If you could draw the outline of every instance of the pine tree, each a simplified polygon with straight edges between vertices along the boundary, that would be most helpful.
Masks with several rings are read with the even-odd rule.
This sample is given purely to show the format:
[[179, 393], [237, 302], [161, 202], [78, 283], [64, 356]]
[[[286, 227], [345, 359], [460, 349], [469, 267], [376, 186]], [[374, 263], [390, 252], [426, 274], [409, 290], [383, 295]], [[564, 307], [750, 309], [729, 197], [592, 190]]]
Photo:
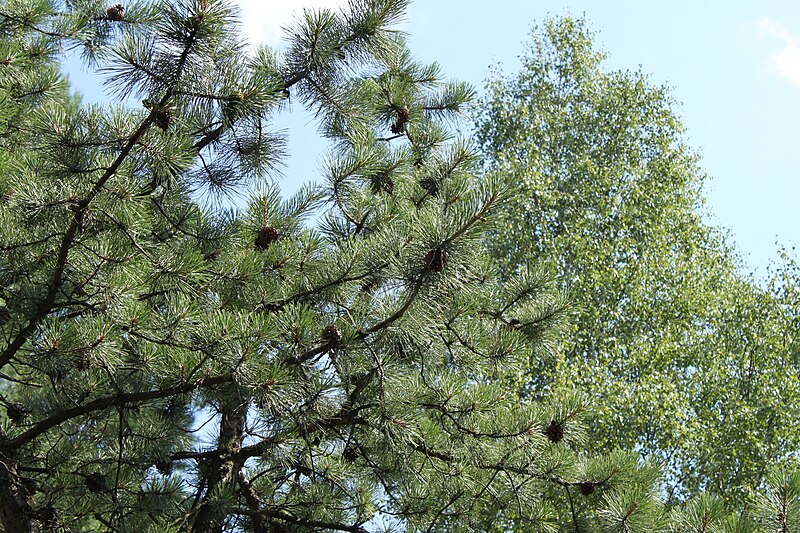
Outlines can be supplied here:
[[[0, 8], [0, 199], [0, 336], [0, 523], [5, 531], [332, 531], [489, 529], [506, 519], [530, 529], [552, 530], [569, 524], [630, 521], [653, 526], [661, 517], [654, 488], [657, 472], [624, 452], [596, 458], [585, 453], [581, 419], [588, 406], [575, 395], [520, 404], [511, 386], [531, 359], [548, 357], [567, 305], [546, 278], [531, 270], [501, 284], [481, 247], [506, 198], [497, 180], [481, 178], [472, 145], [454, 136], [450, 126], [473, 95], [468, 85], [442, 82], [438, 66], [416, 64], [392, 24], [404, 15], [405, 0], [354, 0], [344, 12], [308, 11], [288, 30], [289, 46], [282, 55], [264, 46], [251, 52], [240, 43], [232, 7], [219, 0], [104, 5], [90, 1], [4, 0]], [[289, 100], [312, 110], [332, 148], [319, 185], [310, 185], [286, 200], [265, 176], [281, 162], [283, 141], [269, 126]], [[103, 72], [114, 102], [85, 106], [69, 95], [57, 61], [63, 49], [78, 48], [87, 62]], [[208, 198], [246, 188], [249, 200], [240, 209], [225, 209]]]

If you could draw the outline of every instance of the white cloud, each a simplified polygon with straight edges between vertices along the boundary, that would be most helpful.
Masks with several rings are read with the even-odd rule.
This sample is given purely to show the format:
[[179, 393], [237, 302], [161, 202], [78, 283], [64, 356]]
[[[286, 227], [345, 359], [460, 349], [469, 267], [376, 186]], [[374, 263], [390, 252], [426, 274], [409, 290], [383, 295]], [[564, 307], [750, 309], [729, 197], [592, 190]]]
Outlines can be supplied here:
[[260, 43], [266, 43], [272, 45], [279, 45], [283, 38], [282, 28], [291, 24], [295, 17], [301, 14], [304, 8], [328, 8], [336, 10], [346, 4], [346, 0], [284, 0], [280, 1], [262, 0], [238, 0], [243, 31], [249, 42], [253, 44]]
[[763, 18], [757, 26], [761, 35], [777, 40], [781, 42], [781, 47], [779, 51], [773, 52], [770, 56], [770, 68], [776, 72], [779, 76], [800, 87], [800, 36], [793, 34], [777, 21], [767, 18]]

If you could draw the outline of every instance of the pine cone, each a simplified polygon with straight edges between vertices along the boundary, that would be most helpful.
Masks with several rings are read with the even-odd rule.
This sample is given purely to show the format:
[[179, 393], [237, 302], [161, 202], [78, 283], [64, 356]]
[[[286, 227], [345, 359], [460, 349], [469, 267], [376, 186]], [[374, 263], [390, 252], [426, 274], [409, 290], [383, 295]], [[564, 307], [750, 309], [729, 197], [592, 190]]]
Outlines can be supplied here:
[[393, 134], [401, 134], [405, 131], [405, 127], [410, 118], [410, 114], [409, 110], [407, 106], [403, 106], [402, 108], [398, 109], [397, 113], [397, 117], [394, 123], [390, 129]]
[[409, 427], [409, 423], [406, 421], [402, 419], [398, 418], [392, 418], [392, 423], [402, 428], [406, 428]]
[[6, 412], [9, 419], [15, 424], [21, 424], [25, 421], [28, 416], [30, 412], [25, 406], [19, 403], [10, 403], [6, 405]]
[[580, 493], [585, 496], [588, 496], [595, 492], [595, 484], [591, 482], [582, 482], [577, 485]]
[[154, 116], [154, 121], [155, 125], [161, 129], [162, 131], [166, 132], [170, 125], [173, 119], [173, 115], [171, 111], [167, 109], [160, 109], [155, 111]]
[[328, 344], [335, 346], [340, 345], [343, 338], [341, 331], [334, 325], [329, 325], [324, 328], [322, 335], [323, 340]]
[[87, 488], [90, 492], [95, 493], [103, 493], [108, 491], [105, 476], [100, 473], [97, 472], [84, 476], [84, 481]]
[[391, 195], [393, 194], [395, 185], [393, 180], [386, 174], [381, 174], [381, 175], [374, 177], [371, 182], [371, 189], [373, 193], [377, 194], [384, 190]]
[[89, 369], [91, 365], [88, 357], [86, 354], [82, 354], [78, 353], [73, 359], [73, 363], [75, 367], [78, 371], [85, 371]]
[[421, 187], [429, 194], [434, 197], [438, 197], [440, 191], [439, 180], [433, 177], [428, 177], [423, 179], [419, 182]]
[[112, 6], [107, 9], [107, 18], [112, 21], [120, 21], [124, 20], [126, 10], [122, 4], [117, 4]]
[[155, 466], [159, 473], [166, 476], [170, 475], [173, 471], [173, 462], [169, 460], [160, 460], [155, 463]]
[[564, 427], [562, 423], [555, 420], [552, 420], [545, 430], [544, 433], [551, 442], [556, 443], [562, 440], [564, 436]]
[[342, 454], [342, 458], [349, 463], [354, 463], [359, 456], [359, 452], [358, 448], [354, 446], [349, 445], [345, 447], [345, 448]]
[[40, 488], [38, 484], [35, 480], [28, 478], [21, 478], [22, 486], [25, 492], [28, 496], [32, 496], [39, 492]]
[[216, 249], [204, 255], [204, 260], [207, 261], [213, 261], [217, 259], [222, 255], [223, 251], [222, 249]]
[[275, 242], [279, 238], [280, 234], [274, 227], [264, 226], [259, 232], [255, 240], [255, 248], [258, 250], [267, 250], [273, 242]]
[[44, 527], [46, 531], [54, 531], [58, 526], [59, 521], [58, 516], [56, 509], [53, 506], [49, 505], [38, 510], [37, 517]]
[[193, 15], [188, 18], [187, 22], [192, 31], [197, 31], [199, 28], [203, 18], [203, 14], [196, 14], [198, 15]]
[[447, 256], [440, 246], [438, 246], [426, 253], [425, 260], [425, 268], [429, 271], [439, 273], [443, 271], [447, 263]]

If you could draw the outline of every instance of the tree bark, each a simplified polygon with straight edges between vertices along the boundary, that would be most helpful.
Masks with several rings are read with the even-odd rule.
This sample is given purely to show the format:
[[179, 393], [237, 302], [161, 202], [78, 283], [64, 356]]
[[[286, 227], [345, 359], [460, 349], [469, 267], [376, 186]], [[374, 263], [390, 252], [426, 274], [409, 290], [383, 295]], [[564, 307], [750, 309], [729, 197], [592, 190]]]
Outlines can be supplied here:
[[0, 527], [6, 533], [34, 533], [38, 531], [38, 527], [32, 519], [33, 514], [27, 499], [24, 489], [16, 472], [16, 467], [12, 459], [0, 452]]
[[215, 494], [218, 490], [225, 489], [234, 492], [239, 481], [238, 477], [243, 461], [234, 457], [241, 448], [245, 429], [248, 405], [237, 385], [230, 387], [230, 395], [223, 401], [218, 446], [219, 455], [211, 460], [206, 471], [206, 487], [200, 507], [195, 517], [191, 531], [195, 533], [221, 533], [227, 513], [215, 500]]

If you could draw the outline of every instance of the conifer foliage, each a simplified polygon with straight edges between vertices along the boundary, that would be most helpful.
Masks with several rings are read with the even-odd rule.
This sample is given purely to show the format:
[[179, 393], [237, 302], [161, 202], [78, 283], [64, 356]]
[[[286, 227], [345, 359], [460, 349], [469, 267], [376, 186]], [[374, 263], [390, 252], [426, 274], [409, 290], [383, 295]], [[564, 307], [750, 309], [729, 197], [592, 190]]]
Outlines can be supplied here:
[[[406, 1], [354, 0], [344, 12], [308, 11], [289, 29], [285, 54], [263, 47], [250, 51], [239, 41], [233, 9], [221, 0], [201, 0], [103, 5], [94, 1], [3, 0], [0, 5], [0, 304], [0, 529], [11, 533], [37, 531], [337, 531], [486, 529], [501, 512], [529, 529], [557, 529], [563, 517], [609, 523], [658, 521], [653, 472], [625, 453], [591, 459], [580, 452], [582, 401], [572, 397], [520, 404], [508, 385], [532, 359], [547, 357], [566, 305], [545, 279], [531, 271], [500, 284], [481, 251], [482, 242], [505, 198], [498, 181], [479, 177], [471, 146], [448, 129], [473, 94], [467, 85], [442, 82], [438, 67], [414, 63], [392, 25], [403, 16]], [[269, 126], [290, 99], [315, 113], [332, 148], [320, 180], [286, 201], [260, 178], [281, 163], [283, 141]], [[70, 96], [56, 61], [65, 48], [75, 48], [105, 75], [112, 101], [106, 106], [83, 105]], [[249, 185], [252, 193], [246, 206], [231, 212], [205, 200]], [[569, 498], [570, 515], [555, 510]]]

